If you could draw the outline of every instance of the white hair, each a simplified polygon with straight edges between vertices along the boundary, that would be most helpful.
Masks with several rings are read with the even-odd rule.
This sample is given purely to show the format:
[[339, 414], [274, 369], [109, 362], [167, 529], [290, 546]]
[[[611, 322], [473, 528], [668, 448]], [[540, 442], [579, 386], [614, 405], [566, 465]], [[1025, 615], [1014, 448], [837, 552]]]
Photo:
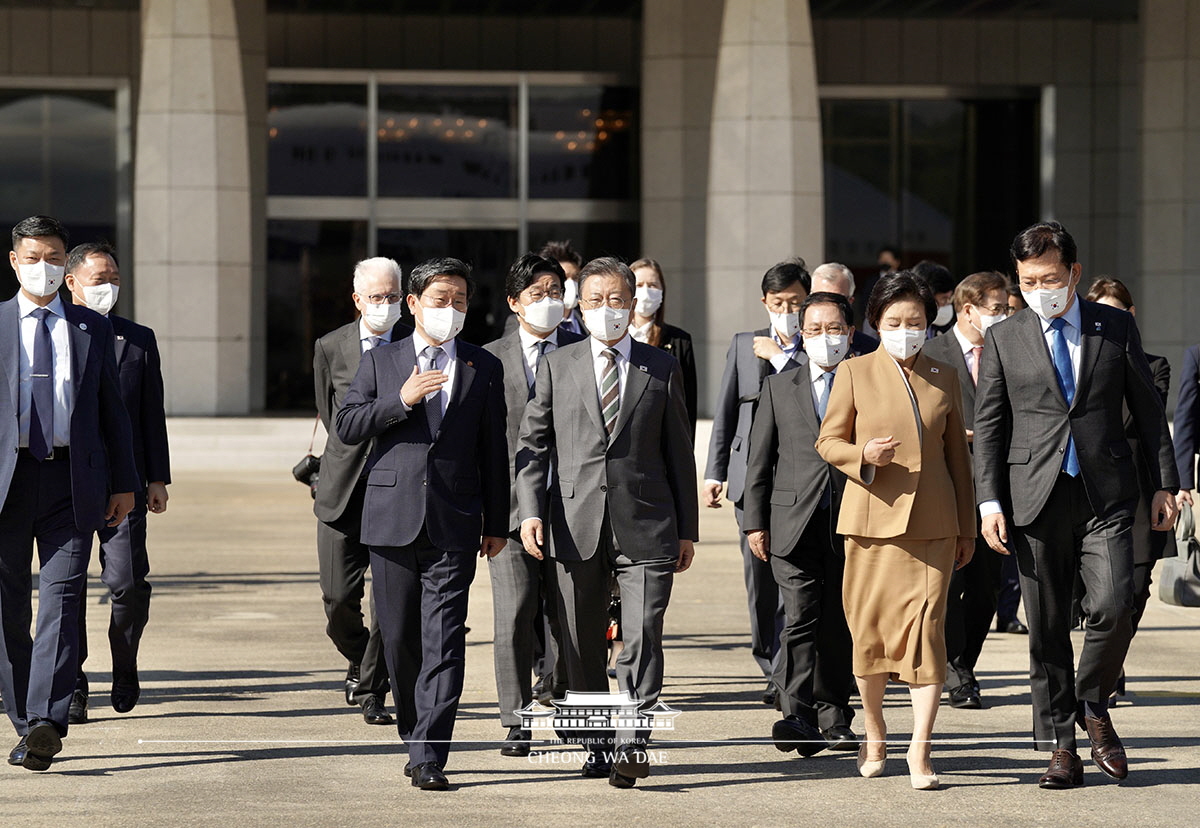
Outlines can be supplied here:
[[[815, 293], [817, 289], [817, 282], [834, 283], [841, 279], [845, 279], [846, 294], [848, 299], [853, 299], [855, 288], [855, 281], [852, 271], [845, 265], [834, 262], [822, 264], [812, 271], [811, 278]], [[835, 290], [831, 292], [841, 293], [841, 290]]]
[[365, 281], [371, 275], [382, 275], [394, 277], [398, 286], [402, 284], [402, 270], [395, 260], [385, 257], [375, 257], [359, 261], [354, 268], [353, 281], [353, 291], [361, 296], [366, 294]]

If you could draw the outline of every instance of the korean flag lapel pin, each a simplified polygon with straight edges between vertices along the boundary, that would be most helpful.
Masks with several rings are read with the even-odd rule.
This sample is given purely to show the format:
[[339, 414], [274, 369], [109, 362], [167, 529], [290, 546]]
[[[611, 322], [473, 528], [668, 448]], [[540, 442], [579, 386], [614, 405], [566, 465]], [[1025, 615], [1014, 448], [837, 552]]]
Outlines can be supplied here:
[[930, 366], [930, 373], [934, 374], [938, 374], [939, 373], [939, 369], [938, 368], [934, 366]]
[[638, 364], [637, 366], [639, 370], [643, 372], [644, 373], [648, 373], [648, 367], [642, 364]]

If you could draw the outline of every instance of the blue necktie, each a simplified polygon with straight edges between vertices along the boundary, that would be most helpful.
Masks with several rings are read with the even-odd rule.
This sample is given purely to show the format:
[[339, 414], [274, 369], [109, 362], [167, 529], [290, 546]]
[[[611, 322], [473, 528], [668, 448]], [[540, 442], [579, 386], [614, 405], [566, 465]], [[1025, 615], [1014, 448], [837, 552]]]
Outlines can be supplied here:
[[50, 313], [47, 308], [37, 308], [30, 314], [37, 320], [36, 324], [31, 373], [31, 400], [29, 430], [29, 449], [34, 458], [40, 461], [50, 456], [53, 444], [54, 422], [54, 394], [53, 347], [47, 319]]
[[[827, 410], [833, 378], [833, 374], [825, 371], [818, 378], [822, 385], [818, 398], [816, 410], [819, 422], [823, 420]], [[827, 482], [819, 502], [819, 508], [828, 508], [832, 501], [831, 482]]]
[[[1069, 408], [1072, 404], [1075, 392], [1075, 383], [1071, 359], [1063, 329], [1066, 323], [1061, 316], [1050, 321], [1050, 326], [1054, 333], [1051, 349], [1052, 358], [1060, 389]], [[1073, 437], [1069, 437], [1061, 469], [1073, 478], [1079, 474], [1080, 468]]]

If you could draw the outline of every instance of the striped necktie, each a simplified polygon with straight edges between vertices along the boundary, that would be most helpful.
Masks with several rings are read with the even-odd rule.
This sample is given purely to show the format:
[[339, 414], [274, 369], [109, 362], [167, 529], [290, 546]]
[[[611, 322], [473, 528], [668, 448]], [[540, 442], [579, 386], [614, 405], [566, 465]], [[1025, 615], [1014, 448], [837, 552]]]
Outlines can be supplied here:
[[611, 437], [615, 429], [619, 408], [619, 376], [616, 364], [617, 351], [613, 348], [606, 348], [602, 353], [607, 362], [602, 373], [600, 389], [602, 414], [605, 426], [606, 434]]

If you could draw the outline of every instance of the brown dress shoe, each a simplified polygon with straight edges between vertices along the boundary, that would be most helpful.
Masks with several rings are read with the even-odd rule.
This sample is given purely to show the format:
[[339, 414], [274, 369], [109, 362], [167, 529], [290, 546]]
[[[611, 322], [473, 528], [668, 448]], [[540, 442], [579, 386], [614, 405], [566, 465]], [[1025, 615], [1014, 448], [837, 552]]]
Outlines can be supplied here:
[[1083, 785], [1083, 768], [1081, 759], [1075, 752], [1064, 749], [1058, 749], [1053, 752], [1051, 761], [1047, 772], [1041, 776], [1038, 783], [1040, 788], [1053, 789], [1064, 789]]
[[1128, 774], [1127, 758], [1122, 742], [1114, 729], [1110, 717], [1101, 718], [1085, 717], [1085, 727], [1091, 743], [1091, 757], [1096, 766], [1109, 777], [1119, 780], [1125, 779]]

